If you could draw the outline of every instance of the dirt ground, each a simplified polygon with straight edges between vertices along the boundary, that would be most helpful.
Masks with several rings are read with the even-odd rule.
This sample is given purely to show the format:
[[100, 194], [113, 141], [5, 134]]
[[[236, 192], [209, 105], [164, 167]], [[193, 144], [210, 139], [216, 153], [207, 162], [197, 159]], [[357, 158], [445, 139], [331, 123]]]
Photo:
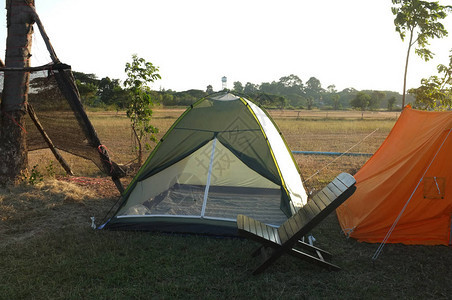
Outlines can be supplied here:
[[0, 187], [0, 247], [5, 247], [11, 243], [24, 242], [32, 238], [59, 228], [74, 226], [83, 226], [88, 228], [92, 225], [91, 217], [95, 217], [95, 222], [97, 226], [102, 224], [110, 211], [118, 203], [120, 194], [112, 180], [108, 178], [66, 177], [48, 178], [34, 185], [24, 184], [13, 187]]

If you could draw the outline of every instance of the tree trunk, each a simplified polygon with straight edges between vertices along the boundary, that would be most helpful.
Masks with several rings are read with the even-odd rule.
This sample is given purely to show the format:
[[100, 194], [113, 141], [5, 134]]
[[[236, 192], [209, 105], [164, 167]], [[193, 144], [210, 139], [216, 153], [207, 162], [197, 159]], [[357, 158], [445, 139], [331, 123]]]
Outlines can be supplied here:
[[142, 160], [143, 155], [142, 144], [142, 139], [138, 134], [135, 128], [136, 127], [132, 125], [132, 128], [136, 141], [138, 145], [138, 163], [141, 168], [142, 164], [143, 158]]
[[408, 69], [409, 58], [412, 45], [413, 33], [414, 29], [411, 29], [410, 33], [410, 37], [409, 44], [407, 52], [405, 68], [404, 75], [403, 89], [402, 104], [402, 110], [405, 106], [406, 92], [406, 85]]
[[[28, 161], [27, 152], [25, 122], [25, 116], [27, 111], [27, 107], [29, 80], [30, 72], [16, 71], [4, 73], [4, 86], [1, 104], [0, 125], [0, 183], [5, 184], [9, 182], [16, 182], [27, 168]], [[34, 18], [33, 17], [33, 12], [30, 6], [34, 6], [34, 0], [6, 0], [8, 36], [6, 46], [6, 50], [5, 67], [18, 68], [30, 67], [31, 48]]]

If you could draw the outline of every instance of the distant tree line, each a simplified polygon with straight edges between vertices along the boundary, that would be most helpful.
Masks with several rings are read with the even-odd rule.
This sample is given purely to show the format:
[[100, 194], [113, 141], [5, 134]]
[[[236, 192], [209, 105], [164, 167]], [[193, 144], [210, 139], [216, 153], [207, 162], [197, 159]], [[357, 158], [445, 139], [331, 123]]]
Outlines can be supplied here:
[[[244, 84], [238, 81], [234, 82], [231, 92], [248, 97], [258, 104], [267, 108], [282, 109], [315, 109], [334, 110], [347, 109], [370, 110], [395, 110], [401, 108], [401, 96], [398, 92], [386, 91], [377, 91], [367, 90], [359, 91], [353, 88], [347, 88], [337, 92], [335, 85], [329, 85], [325, 90], [317, 78], [312, 77], [304, 83], [297, 75], [292, 74], [281, 78], [277, 81], [265, 82], [258, 84], [248, 82]], [[73, 72], [84, 106], [105, 108], [121, 110], [127, 107], [130, 98], [119, 79], [111, 79], [107, 77], [99, 79], [93, 74], [88, 74], [80, 72]], [[179, 92], [170, 90], [149, 91], [155, 100], [165, 106], [187, 106], [214, 92], [210, 84], [205, 91], [194, 89]]]
[[[280, 77], [279, 81], [265, 82], [259, 85], [248, 82], [244, 85], [240, 82], [234, 82], [232, 91], [238, 93], [249, 95], [257, 102], [265, 106], [274, 108], [315, 109], [335, 110], [352, 108], [365, 110], [396, 109], [400, 109], [401, 97], [400, 93], [389, 91], [373, 91], [367, 90], [363, 91], [359, 91], [353, 88], [347, 88], [339, 92], [334, 85], [329, 85], [326, 89], [322, 87], [320, 80], [312, 76], [305, 84], [297, 75], [292, 75]], [[368, 101], [360, 102], [356, 100], [362, 93], [369, 97]]]
[[[430, 60], [434, 54], [428, 47], [430, 39], [446, 37], [449, 33], [441, 22], [452, 10], [452, 5], [441, 6], [438, 1], [404, 0], [392, 0], [395, 30], [400, 34], [402, 41], [408, 40], [408, 45], [404, 75], [403, 96], [396, 92], [367, 90], [359, 91], [350, 87], [338, 92], [334, 84], [323, 88], [320, 81], [314, 77], [310, 77], [305, 83], [295, 74], [281, 77], [278, 81], [266, 82], [259, 84], [248, 82], [244, 84], [238, 81], [233, 83], [232, 93], [247, 96], [259, 104], [268, 108], [303, 109], [329, 109], [334, 110], [351, 108], [363, 111], [368, 110], [399, 110], [407, 103], [411, 103], [416, 108], [432, 110], [442, 110], [451, 109], [452, 105], [452, 53], [449, 64], [438, 65], [438, 74], [421, 80], [421, 87], [406, 90], [406, 82], [410, 52], [413, 48], [415, 53], [426, 61]], [[120, 80], [107, 77], [98, 80], [94, 74], [73, 72], [83, 101], [85, 106], [125, 109], [129, 106], [131, 99], [130, 89], [124, 89]], [[214, 92], [210, 84], [205, 90], [191, 90], [180, 92], [169, 90], [153, 91], [148, 89], [149, 97], [165, 106], [186, 106]]]

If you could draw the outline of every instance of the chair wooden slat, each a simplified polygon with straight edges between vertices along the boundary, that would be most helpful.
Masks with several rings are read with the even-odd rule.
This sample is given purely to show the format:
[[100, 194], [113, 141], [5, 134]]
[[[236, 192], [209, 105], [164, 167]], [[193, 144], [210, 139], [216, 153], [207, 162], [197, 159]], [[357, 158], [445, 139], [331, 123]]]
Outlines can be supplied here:
[[332, 181], [332, 185], [333, 183], [341, 192], [341, 193], [349, 188], [347, 187], [349, 186], [347, 186], [341, 181], [337, 178], [336, 178]]
[[319, 214], [321, 211], [321, 210], [318, 205], [317, 207], [316, 201], [310, 200], [307, 204], [310, 208], [314, 214], [315, 215]]
[[302, 207], [301, 210], [302, 208], [304, 212], [309, 220], [315, 217], [316, 214], [315, 213], [312, 209], [310, 205], [309, 204], [308, 202], [307, 204]]
[[[271, 247], [273, 250], [269, 256], [265, 257], [264, 261], [252, 274], [256, 274], [264, 270], [283, 254], [287, 253], [294, 256], [333, 270], [340, 269], [336, 266], [325, 260], [331, 258], [331, 254], [314, 246], [301, 242], [299, 239], [306, 234], [326, 217], [331, 212], [355, 192], [355, 181], [352, 175], [342, 173], [318, 193], [305, 205], [299, 209], [297, 213], [282, 224], [279, 228], [275, 228], [247, 216], [241, 215], [237, 215], [237, 226], [239, 235], [252, 239], [263, 245], [255, 253], [266, 252], [264, 247]], [[297, 246], [302, 248], [303, 250], [313, 252], [310, 254], [306, 253], [295, 248]]]
[[354, 177], [346, 173], [342, 173], [336, 178], [339, 180], [345, 185], [348, 187], [350, 187], [354, 185], [356, 181], [355, 181]]
[[282, 243], [284, 243], [288, 241], [293, 235], [293, 233], [290, 226], [291, 225], [286, 222], [285, 221], [278, 229], [278, 233], [280, 237]]
[[311, 200], [312, 201], [314, 201], [321, 211], [322, 210], [327, 206], [327, 201], [323, 201], [325, 200], [321, 198], [326, 198], [326, 196], [323, 191], [324, 190], [320, 190]]
[[269, 226], [263, 223], [261, 223], [259, 224], [261, 229], [263, 238], [269, 240], [270, 240], [270, 237], [268, 233], [268, 229], [266, 228]]
[[279, 243], [278, 240], [276, 232], [277, 229], [273, 227], [269, 226], [269, 230], [270, 240], [271, 241], [275, 243]]
[[336, 187], [337, 186], [332, 183], [334, 182], [330, 182], [327, 186], [327, 187], [335, 196], [335, 198], [339, 197], [341, 195], [342, 191]]
[[328, 206], [336, 197], [334, 193], [330, 190], [328, 186], [322, 190], [322, 192], [325, 196], [326, 197], [322, 197], [322, 201]]
[[292, 217], [295, 222], [299, 228], [303, 226], [304, 224], [304, 222], [303, 222], [301, 214], [297, 213], [292, 216]]

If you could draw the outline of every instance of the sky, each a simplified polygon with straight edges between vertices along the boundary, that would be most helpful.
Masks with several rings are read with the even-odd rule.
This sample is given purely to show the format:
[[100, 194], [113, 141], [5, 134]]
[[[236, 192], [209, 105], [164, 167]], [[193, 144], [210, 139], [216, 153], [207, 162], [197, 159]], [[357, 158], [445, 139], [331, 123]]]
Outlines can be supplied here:
[[[390, 0], [318, 0], [314, 1], [300, 0], [189, 0], [35, 0], [35, 6], [60, 61], [71, 65], [73, 70], [96, 75], [99, 79], [105, 77], [125, 79], [124, 66], [136, 54], [159, 67], [161, 79], [152, 84], [152, 88], [180, 91], [191, 89], [205, 90], [208, 85], [212, 85], [214, 90], [222, 89], [221, 77], [227, 76], [228, 88], [232, 88], [235, 81], [240, 81], [244, 86], [248, 81], [255, 84], [276, 81], [283, 76], [295, 74], [305, 83], [311, 76], [319, 79], [324, 89], [333, 84], [338, 91], [352, 87], [358, 90], [386, 90], [402, 92], [403, 76], [407, 46], [395, 31]], [[450, 34], [448, 38], [430, 40], [430, 49], [436, 54], [433, 60], [425, 62], [412, 52], [409, 64], [408, 88], [419, 87], [421, 79], [437, 74], [436, 68], [437, 64], [449, 64], [449, 52], [452, 48], [452, 16], [448, 16], [443, 22]], [[38, 34], [33, 41], [32, 66], [47, 64], [51, 60], [41, 39]], [[6, 9], [0, 12], [0, 52], [4, 58], [7, 31], [6, 24]], [[451, 4], [451, 0], [441, 0], [442, 5]]]

